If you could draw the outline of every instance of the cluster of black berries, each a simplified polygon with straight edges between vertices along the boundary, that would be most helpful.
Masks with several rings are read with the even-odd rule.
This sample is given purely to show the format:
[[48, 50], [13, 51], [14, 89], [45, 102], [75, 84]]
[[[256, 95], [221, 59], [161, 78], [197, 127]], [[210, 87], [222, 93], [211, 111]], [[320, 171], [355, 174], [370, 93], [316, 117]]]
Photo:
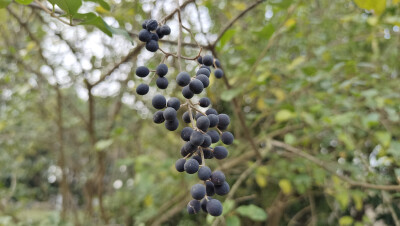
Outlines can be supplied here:
[[[146, 20], [142, 23], [142, 27], [143, 29], [139, 32], [138, 37], [139, 35], [139, 40], [143, 42], [146, 42], [146, 49], [151, 52], [155, 52], [157, 51], [159, 47], [158, 43], [159, 39], [162, 39], [165, 35], [169, 35], [171, 32], [170, 26], [166, 25], [158, 26], [158, 22], [156, 20], [150, 19], [151, 20]], [[156, 32], [151, 32], [154, 31]]]
[[[157, 66], [157, 67], [155, 71], [158, 76], [156, 83], [157, 87], [161, 89], [165, 89], [167, 88], [169, 83], [167, 78], [165, 77], [168, 72], [168, 68], [166, 64], [162, 63]], [[143, 66], [141, 66], [136, 69], [136, 75], [142, 78], [146, 77], [149, 75], [150, 71], [147, 67]], [[149, 85], [143, 83], [139, 85], [138, 85], [136, 89], [137, 94], [142, 95], [144, 95], [148, 93], [149, 89]]]
[[209, 66], [213, 66], [215, 69], [214, 73], [215, 77], [219, 79], [223, 77], [224, 74], [222, 68], [221, 70], [221, 65], [218, 59], [216, 59], [214, 60], [212, 56], [208, 55], [205, 55], [207, 56], [197, 58], [197, 60], [199, 64], [203, 64], [202, 67], [209, 69]]
[[[228, 151], [223, 144], [228, 145], [233, 143], [234, 137], [232, 133], [225, 131], [230, 123], [230, 119], [228, 115], [224, 114], [219, 114], [215, 109], [210, 108], [211, 102], [209, 98], [205, 97], [200, 98], [196, 104], [191, 101], [195, 94], [200, 94], [210, 85], [211, 66], [215, 67], [214, 74], [216, 78], [220, 78], [224, 75], [219, 61], [210, 55], [196, 58], [199, 64], [199, 68], [193, 77], [188, 72], [181, 72], [176, 76], [176, 81], [179, 86], [183, 87], [182, 94], [186, 101], [182, 104], [178, 98], [174, 97], [167, 100], [163, 95], [157, 94], [152, 98], [152, 106], [158, 110], [153, 117], [154, 123], [159, 124], [164, 123], [167, 130], [174, 131], [178, 129], [179, 125], [178, 115], [177, 111], [183, 108], [188, 108], [182, 115], [183, 122], [189, 124], [181, 130], [181, 138], [185, 142], [180, 151], [182, 157], [176, 161], [175, 166], [177, 171], [192, 174], [198, 173], [198, 177], [203, 183], [195, 184], [190, 191], [193, 198], [187, 205], [187, 210], [189, 214], [199, 213], [200, 209], [213, 216], [220, 216], [223, 210], [221, 202], [217, 199], [211, 197], [214, 195], [225, 195], [229, 192], [230, 187], [226, 180], [224, 173], [219, 170], [212, 172], [210, 168], [205, 165], [205, 159], [225, 159], [228, 155]], [[168, 80], [164, 77], [168, 72], [168, 66], [162, 63], [153, 71], [159, 76], [156, 82], [158, 88], [165, 89], [168, 85]], [[136, 69], [136, 75], [140, 77], [146, 77], [151, 72], [146, 66], [141, 66]], [[140, 84], [135, 91], [140, 95], [144, 95], [148, 93], [150, 87], [146, 84]], [[155, 20], [150, 20], [145, 23], [147, 29], [155, 29], [157, 24]], [[205, 112], [197, 107], [208, 108]]]
[[[213, 216], [218, 216], [222, 214], [222, 205], [219, 200], [211, 198], [214, 194], [221, 195], [226, 195], [230, 189], [230, 185], [226, 182], [224, 173], [218, 170], [213, 172], [209, 167], [205, 165], [205, 159], [223, 159], [227, 157], [228, 151], [224, 146], [219, 145], [212, 147], [212, 144], [217, 144], [220, 140], [227, 145], [232, 144], [234, 137], [230, 132], [223, 132], [219, 133], [221, 129], [226, 129], [230, 122], [229, 116], [225, 114], [218, 114], [215, 109], [209, 108], [204, 114], [199, 112], [190, 118], [190, 112], [186, 111], [182, 116], [184, 123], [191, 123], [191, 118], [196, 121], [194, 128], [188, 127], [182, 128], [181, 135], [182, 140], [186, 141], [180, 151], [183, 158], [177, 160], [175, 164], [177, 171], [192, 174], [197, 173], [199, 179], [203, 181], [203, 184], [195, 184], [191, 189], [191, 194], [193, 198], [187, 205], [187, 210], [189, 214], [194, 214], [199, 212], [200, 208], [205, 212]], [[204, 96], [197, 104], [203, 107], [208, 107], [210, 100]]]

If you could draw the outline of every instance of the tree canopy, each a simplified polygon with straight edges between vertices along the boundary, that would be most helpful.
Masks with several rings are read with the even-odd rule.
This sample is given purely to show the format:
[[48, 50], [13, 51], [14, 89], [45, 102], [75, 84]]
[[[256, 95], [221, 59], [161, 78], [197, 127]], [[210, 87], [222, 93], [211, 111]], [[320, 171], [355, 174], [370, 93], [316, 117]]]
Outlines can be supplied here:
[[[204, 0], [148, 0], [0, 0], [0, 225], [294, 225], [400, 225], [400, 86], [400, 0], [317, 0], [313, 1], [291, 0], [218, 1]], [[207, 94], [216, 110], [231, 115], [230, 131], [236, 136], [227, 159], [209, 162], [211, 166], [224, 172], [231, 187], [229, 194], [220, 199], [225, 210], [219, 218], [202, 214], [190, 215], [186, 212], [190, 187], [198, 178], [176, 172], [174, 164], [180, 156], [180, 129], [169, 133], [151, 120], [155, 111], [151, 104], [151, 97], [160, 92], [166, 96], [183, 97], [175, 82], [179, 69], [179, 60], [175, 57], [168, 57], [170, 86], [162, 92], [152, 85], [147, 96], [138, 96], [134, 90], [141, 82], [134, 70], [144, 64], [153, 69], [163, 60], [164, 54], [148, 52], [137, 38], [144, 20], [151, 18], [166, 22], [171, 28], [171, 35], [158, 41], [161, 49], [170, 53], [179, 52], [188, 59], [209, 53], [220, 60], [224, 73], [223, 79], [218, 80], [211, 76]], [[185, 71], [195, 72], [196, 62], [183, 59]], [[179, 41], [180, 18], [185, 28]]]

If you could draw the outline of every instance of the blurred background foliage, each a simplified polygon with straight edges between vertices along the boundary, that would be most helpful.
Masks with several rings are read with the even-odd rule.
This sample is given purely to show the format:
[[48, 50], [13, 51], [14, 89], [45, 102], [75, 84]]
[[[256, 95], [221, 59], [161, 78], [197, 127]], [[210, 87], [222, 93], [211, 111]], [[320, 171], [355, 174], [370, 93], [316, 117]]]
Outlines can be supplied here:
[[[400, 165], [400, 94], [399, 90], [400, 9], [398, 0], [321, 0], [215, 1], [207, 0], [181, 1], [183, 23], [192, 30], [204, 53], [212, 53], [219, 58], [225, 70], [225, 81], [212, 81], [207, 94], [218, 111], [231, 115], [231, 127], [236, 139], [226, 160], [209, 162], [214, 168], [219, 167], [224, 171], [232, 188], [231, 194], [223, 200], [224, 212], [222, 217], [214, 218], [204, 214], [188, 215], [185, 209], [191, 185], [197, 182], [196, 177], [177, 173], [173, 166], [182, 144], [178, 132], [167, 132], [162, 126], [153, 124], [149, 97], [137, 97], [134, 90], [141, 81], [133, 75], [137, 65], [146, 65], [153, 69], [161, 60], [161, 54], [152, 54], [143, 49], [136, 36], [144, 19], [160, 19], [169, 14], [177, 7], [177, 1], [129, 0], [51, 0], [47, 1], [17, 0], [0, 0], [0, 21], [0, 225], [288, 225], [400, 225]], [[167, 22], [172, 28], [171, 42], [161, 42], [161, 48], [173, 52], [177, 47], [177, 16], [173, 15]], [[185, 33], [183, 55], [194, 56], [199, 52], [189, 34]], [[166, 92], [151, 88], [150, 97], [157, 92], [183, 98], [172, 81]], [[176, 60], [169, 58], [170, 82], [177, 73]], [[187, 60], [185, 70], [193, 72], [196, 64]], [[232, 26], [225, 26], [237, 17]]]

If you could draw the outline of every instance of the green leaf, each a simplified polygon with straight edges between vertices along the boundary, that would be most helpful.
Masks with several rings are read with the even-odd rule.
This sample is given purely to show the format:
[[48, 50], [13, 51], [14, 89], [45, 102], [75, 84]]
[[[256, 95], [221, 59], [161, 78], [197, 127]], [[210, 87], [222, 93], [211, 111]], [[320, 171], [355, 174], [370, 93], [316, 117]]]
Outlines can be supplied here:
[[275, 116], [275, 120], [279, 122], [287, 121], [288, 120], [296, 116], [295, 115], [293, 112], [292, 112], [286, 109], [284, 109], [277, 112], [277, 114]]
[[370, 127], [375, 126], [379, 124], [379, 119], [380, 115], [377, 113], [371, 113], [365, 116], [362, 116], [361, 121], [362, 119], [362, 123], [365, 128], [372, 128]]
[[230, 212], [234, 207], [235, 205], [235, 201], [231, 200], [226, 200], [223, 204], [223, 215], [225, 215], [225, 214]]
[[279, 182], [279, 186], [284, 194], [288, 195], [288, 194], [292, 193], [292, 186], [289, 180], [287, 179], [281, 179]]
[[[25, 5], [29, 5], [33, 0], [15, 0], [17, 3]], [[8, 2], [7, 0], [6, 2]], [[1, 2], [0, 4], [2, 4]]]
[[109, 26], [107, 27], [109, 31], [113, 34], [120, 35], [124, 37], [128, 40], [132, 42], [133, 42], [133, 39], [126, 30], [119, 28], [117, 28]]
[[91, 13], [79, 14], [79, 13], [74, 16], [74, 19], [77, 19], [81, 21], [79, 24], [84, 25], [93, 25], [102, 31], [109, 36], [112, 37], [112, 33], [110, 30], [111, 27], [107, 25], [103, 19], [99, 16], [93, 13]]
[[218, 50], [220, 50], [225, 46], [227, 42], [231, 40], [231, 39], [234, 35], [236, 32], [236, 30], [232, 29], [230, 29], [226, 31], [223, 35], [219, 41], [219, 43], [217, 47], [218, 47]]
[[[396, 141], [392, 141], [391, 143], [390, 141], [390, 145], [387, 151], [388, 151], [388, 153], [395, 157], [398, 162], [400, 159], [400, 142]], [[400, 171], [399, 172], [400, 174]]]
[[230, 216], [226, 218], [226, 225], [229, 226], [240, 226], [241, 224], [240, 225], [240, 221], [239, 217], [238, 217], [234, 215], [232, 216]]
[[267, 214], [264, 209], [261, 208], [255, 205], [251, 204], [252, 205], [245, 205], [241, 206], [235, 210], [241, 215], [247, 217], [255, 221], [265, 221], [267, 218]]
[[373, 10], [376, 15], [381, 15], [384, 11], [386, 7], [386, 0], [354, 0], [358, 7], [368, 10]]
[[83, 1], [88, 1], [98, 3], [100, 6], [109, 11], [111, 9], [109, 4], [103, 0], [85, 0]]
[[393, 171], [395, 171], [395, 174], [397, 178], [400, 178], [400, 168], [397, 168]]
[[391, 134], [385, 131], [377, 131], [375, 134], [375, 136], [378, 141], [382, 146], [386, 148], [387, 147], [390, 145], [391, 138]]
[[285, 135], [284, 138], [284, 142], [288, 144], [292, 145], [296, 142], [296, 138], [293, 134], [289, 133]]
[[112, 139], [109, 139], [105, 140], [100, 140], [95, 144], [95, 148], [97, 151], [101, 151], [111, 146], [113, 142], [113, 140]]
[[271, 37], [275, 30], [274, 26], [270, 23], [265, 26], [259, 31], [255, 32], [256, 36], [263, 40], [267, 40]]
[[346, 209], [349, 204], [350, 200], [348, 193], [347, 193], [343, 191], [341, 192], [337, 192], [339, 193], [335, 195], [335, 198], [338, 202], [339, 203], [342, 210]]
[[54, 5], [57, 5], [62, 9], [69, 15], [74, 16], [77, 12], [80, 7], [81, 7], [82, 3], [82, 1], [80, 0], [49, 0], [50, 3]]
[[283, 9], [285, 9], [289, 7], [291, 5], [292, 1], [293, 0], [273, 0], [269, 1], [269, 4], [277, 6]]
[[353, 224], [354, 220], [351, 216], [344, 216], [340, 218], [339, 221], [339, 225], [342, 226], [349, 226]]
[[243, 88], [237, 88], [235, 89], [231, 89], [223, 91], [221, 95], [221, 99], [225, 101], [230, 101], [235, 97], [240, 94], [243, 90]]
[[345, 145], [347, 150], [354, 150], [355, 148], [355, 143], [352, 136], [350, 134], [346, 133], [341, 133], [338, 135], [338, 139], [344, 143]]
[[392, 16], [388, 17], [385, 17], [385, 22], [391, 24], [395, 25], [400, 26], [400, 17], [396, 16]]
[[8, 6], [12, 1], [13, 0], [0, 0], [0, 8], [4, 8]]
[[217, 217], [212, 216], [209, 214], [208, 213], [206, 219], [207, 223], [211, 225], [211, 224], [215, 219]]

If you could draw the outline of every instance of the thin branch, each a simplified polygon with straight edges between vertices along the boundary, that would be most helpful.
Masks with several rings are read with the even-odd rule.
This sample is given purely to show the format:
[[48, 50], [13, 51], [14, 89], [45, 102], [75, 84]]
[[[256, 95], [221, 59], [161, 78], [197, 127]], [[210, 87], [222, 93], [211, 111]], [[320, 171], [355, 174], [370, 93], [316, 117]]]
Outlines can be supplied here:
[[75, 26], [72, 24], [72, 20], [70, 21], [69, 22], [62, 19], [53, 12], [50, 10], [45, 6], [38, 0], [35, 0], [35, 3], [43, 10], [51, 16], [55, 18], [61, 22], [65, 24], [71, 26]]
[[310, 206], [307, 206], [305, 207], [295, 214], [290, 220], [288, 224], [288, 226], [293, 226], [298, 224], [299, 223], [298, 221], [305, 213], [309, 212], [311, 208]]
[[271, 143], [274, 147], [278, 147], [288, 151], [306, 159], [314, 163], [324, 169], [328, 172], [338, 177], [342, 180], [348, 183], [350, 186], [355, 187], [360, 187], [369, 189], [373, 189], [389, 191], [400, 191], [400, 186], [398, 185], [383, 185], [371, 184], [369, 183], [356, 181], [344, 175], [337, 173], [336, 170], [329, 167], [327, 163], [305, 152], [300, 149], [293, 147], [280, 141], [274, 140], [272, 140]]
[[105, 73], [101, 75], [99, 80], [92, 84], [91, 85], [92, 87], [97, 86], [97, 85], [105, 80], [107, 76], [111, 75], [114, 71], [118, 69], [122, 64], [127, 62], [131, 60], [133, 57], [137, 55], [144, 46], [145, 44], [143, 44], [143, 43], [139, 45], [126, 56], [119, 62], [113, 66], [110, 70]]
[[[166, 56], [172, 56], [176, 58], [179, 58], [187, 60], [195, 60], [200, 56], [202, 49], [199, 45], [199, 47], [200, 49], [198, 54], [194, 57], [191, 57], [183, 56], [180, 54], [176, 54], [176, 55], [172, 53], [170, 53], [160, 48], [158, 49]], [[180, 44], [182, 47], [182, 42], [179, 42], [178, 40], [178, 45]]]
[[275, 130], [267, 134], [266, 137], [271, 138], [273, 138], [277, 136], [282, 135], [295, 130], [300, 129], [304, 127], [304, 124], [296, 124], [294, 125], [289, 125], [284, 127], [280, 129]]
[[190, 200], [189, 197], [186, 196], [181, 202], [177, 203], [174, 207], [170, 208], [170, 209], [159, 216], [156, 221], [155, 221], [150, 225], [154, 226], [158, 226], [161, 225], [161, 224], [169, 219], [176, 214], [182, 211], [182, 209], [189, 201]]
[[252, 9], [256, 7], [258, 5], [267, 0], [258, 0], [249, 6], [239, 14], [231, 20], [225, 26], [218, 35], [216, 40], [211, 44], [211, 48], [214, 48], [217, 43], [222, 37], [229, 28], [232, 27], [233, 24], [242, 17], [248, 12]]
[[259, 158], [258, 160], [241, 174], [235, 183], [232, 187], [226, 199], [227, 200], [232, 199], [232, 198], [237, 190], [240, 186], [242, 182], [244, 182], [245, 179], [247, 179], [251, 172], [252, 174], [253, 170], [261, 164], [261, 160]]
[[254, 74], [255, 71], [257, 67], [260, 63], [261, 61], [267, 53], [268, 51], [271, 47], [276, 38], [283, 32], [284, 25], [293, 13], [300, 3], [300, 0], [298, 3], [289, 7], [285, 20], [277, 27], [279, 27], [276, 32], [274, 32], [272, 36], [269, 39], [266, 46], [265, 47], [259, 55], [256, 61], [253, 65], [250, 70], [250, 75]]
[[177, 8], [169, 14], [160, 20], [159, 22], [165, 23], [166, 21], [171, 19], [174, 15], [176, 13], [187, 6], [190, 3], [195, 2], [195, 0], [188, 0], [183, 3]]
[[182, 71], [182, 67], [181, 60], [182, 56], [181, 55], [181, 48], [182, 44], [181, 46], [182, 38], [182, 22], [180, 12], [180, 8], [178, 8], [178, 14], [179, 28], [178, 45], [177, 54], [179, 69], [181, 71]]
[[309, 191], [308, 194], [311, 210], [311, 224], [312, 226], [316, 226], [317, 225], [317, 221], [318, 219], [316, 213], [316, 209], [314, 197], [311, 191]]
[[[231, 102], [232, 102], [234, 111], [236, 115], [239, 119], [240, 124], [243, 130], [245, 138], [249, 141], [250, 145], [258, 159], [259, 159], [263, 158], [253, 138], [247, 125], [246, 126], [245, 118], [238, 101], [237, 97], [234, 97]], [[227, 73], [223, 68], [221, 65], [221, 70], [225, 71], [225, 75], [223, 76], [223, 80], [227, 89], [229, 90], [232, 88], [227, 77]], [[214, 57], [219, 58], [214, 45], [214, 47], [212, 50]]]
[[394, 222], [396, 226], [400, 226], [400, 221], [392, 205], [392, 201], [390, 195], [383, 191], [381, 191], [382, 199], [384, 204], [388, 207], [391, 214]]
[[[32, 2], [32, 3], [28, 5], [30, 7], [34, 9], [37, 9], [45, 11], [42, 7], [42, 6], [34, 2]], [[47, 7], [45, 8], [49, 9], [47, 10], [54, 13], [60, 15], [64, 14], [64, 12], [58, 9], [54, 9], [54, 11], [51, 11], [53, 10]]]
[[256, 194], [252, 194], [252, 195], [245, 196], [234, 199], [235, 203], [239, 203], [254, 199], [258, 196]]
[[52, 70], [54, 74], [55, 69], [53, 65], [48, 62], [48, 59], [45, 58], [43, 53], [45, 52], [41, 46], [41, 42], [40, 41], [34, 34], [30, 29], [27, 23], [23, 22], [21, 18], [13, 11], [12, 11], [10, 7], [7, 7], [7, 11], [15, 18], [22, 28], [26, 31], [28, 35], [32, 40], [38, 46], [39, 50], [39, 56]]

